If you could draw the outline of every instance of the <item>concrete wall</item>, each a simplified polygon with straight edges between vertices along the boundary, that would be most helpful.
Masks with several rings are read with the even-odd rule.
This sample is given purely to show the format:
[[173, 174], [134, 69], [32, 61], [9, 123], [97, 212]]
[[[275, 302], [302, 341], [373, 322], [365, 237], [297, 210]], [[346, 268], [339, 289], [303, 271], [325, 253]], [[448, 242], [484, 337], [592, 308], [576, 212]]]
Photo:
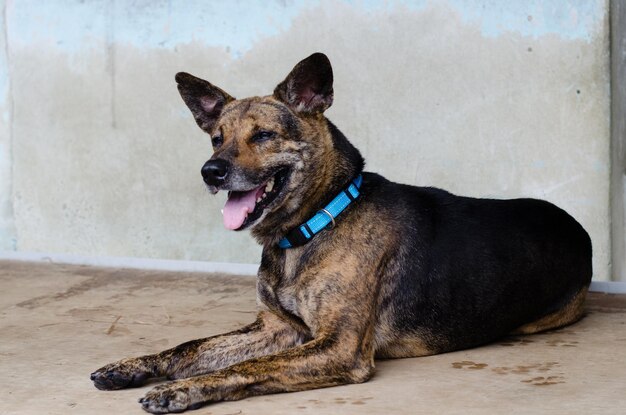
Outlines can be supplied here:
[[612, 115], [611, 130], [611, 206], [612, 236], [611, 240], [612, 248], [611, 258], [612, 262], [612, 274], [615, 279], [626, 281], [626, 146], [626, 82], [626, 32], [626, 3], [619, 0], [612, 0], [611, 6], [611, 76], [613, 81], [611, 85], [611, 111]]
[[399, 182], [438, 186], [459, 194], [487, 197], [541, 197], [562, 206], [583, 224], [593, 238], [595, 279], [610, 278], [609, 186], [610, 180], [608, 5], [607, 0], [447, 1], [160, 1], [66, 1], [4, 1], [4, 23], [0, 53], [0, 249], [253, 263], [259, 261], [260, 251], [247, 234], [227, 232], [221, 225], [222, 196], [212, 197], [203, 189], [198, 170], [210, 154], [208, 139], [196, 126], [176, 91], [172, 76], [181, 69], [205, 78], [238, 97], [270, 93], [296, 62], [318, 50], [328, 54], [335, 67], [335, 104], [326, 114], [355, 142], [368, 161], [368, 168]]
[[[15, 249], [17, 241], [12, 206], [12, 114], [12, 96], [11, 85], [9, 75], [7, 33], [5, 29], [0, 32], [0, 250], [5, 249]], [[2, 22], [6, 22], [5, 15], [5, 9], [3, 6], [2, 13]], [[6, 28], [5, 24], [2, 28]]]

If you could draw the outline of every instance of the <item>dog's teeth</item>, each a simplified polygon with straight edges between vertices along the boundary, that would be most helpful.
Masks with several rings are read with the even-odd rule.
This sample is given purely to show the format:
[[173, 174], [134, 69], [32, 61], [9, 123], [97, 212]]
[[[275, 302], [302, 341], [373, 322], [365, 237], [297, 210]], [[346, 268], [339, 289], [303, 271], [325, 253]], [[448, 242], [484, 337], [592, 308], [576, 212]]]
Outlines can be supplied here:
[[259, 196], [256, 201], [256, 203], [258, 203], [262, 200], [262, 196]]
[[274, 180], [273, 178], [267, 183], [266, 188], [266, 190], [267, 192], [271, 192], [273, 189], [274, 184]]

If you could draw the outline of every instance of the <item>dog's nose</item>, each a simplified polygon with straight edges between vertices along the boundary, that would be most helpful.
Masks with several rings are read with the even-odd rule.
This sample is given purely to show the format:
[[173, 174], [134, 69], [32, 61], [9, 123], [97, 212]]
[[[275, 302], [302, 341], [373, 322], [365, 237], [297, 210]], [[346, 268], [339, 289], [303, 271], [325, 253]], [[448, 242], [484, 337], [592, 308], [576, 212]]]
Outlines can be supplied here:
[[202, 168], [201, 171], [202, 176], [205, 183], [216, 186], [223, 183], [228, 175], [229, 169], [229, 163], [222, 159], [216, 159], [214, 160], [210, 160], [205, 163]]

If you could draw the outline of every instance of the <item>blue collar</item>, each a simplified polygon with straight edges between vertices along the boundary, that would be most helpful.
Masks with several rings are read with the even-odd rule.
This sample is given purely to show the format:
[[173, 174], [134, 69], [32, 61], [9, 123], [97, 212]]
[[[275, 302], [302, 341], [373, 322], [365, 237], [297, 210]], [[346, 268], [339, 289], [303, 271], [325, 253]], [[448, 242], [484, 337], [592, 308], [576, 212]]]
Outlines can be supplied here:
[[362, 182], [362, 175], [360, 175], [352, 181], [348, 187], [340, 192], [330, 203], [320, 210], [310, 219], [301, 225], [293, 229], [284, 237], [278, 243], [279, 247], [284, 249], [301, 246], [308, 242], [318, 233], [330, 224], [334, 227], [335, 223], [335, 218], [352, 202], [358, 198], [360, 194], [359, 189]]

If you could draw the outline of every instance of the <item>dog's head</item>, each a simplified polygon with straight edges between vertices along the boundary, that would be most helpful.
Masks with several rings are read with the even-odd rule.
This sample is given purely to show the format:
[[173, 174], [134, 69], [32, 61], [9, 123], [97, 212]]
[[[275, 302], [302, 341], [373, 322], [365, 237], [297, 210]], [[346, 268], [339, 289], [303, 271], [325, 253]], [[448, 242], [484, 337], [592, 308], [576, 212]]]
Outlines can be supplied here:
[[[271, 227], [285, 224], [286, 219], [308, 202], [324, 187], [329, 187], [329, 182], [337, 179], [337, 173], [352, 175], [362, 167], [362, 158], [360, 166], [349, 166], [337, 157], [337, 140], [346, 140], [322, 114], [333, 102], [333, 74], [329, 60], [324, 54], [316, 53], [297, 64], [283, 82], [275, 88], [273, 95], [238, 100], [206, 81], [185, 73], [177, 73], [176, 78], [180, 94], [192, 113], [199, 127], [211, 136], [214, 154], [202, 167], [202, 177], [211, 192], [228, 191], [229, 195], [223, 211], [224, 225], [230, 229], [258, 228], [269, 217], [273, 218]], [[358, 153], [348, 142], [349, 147]]]

